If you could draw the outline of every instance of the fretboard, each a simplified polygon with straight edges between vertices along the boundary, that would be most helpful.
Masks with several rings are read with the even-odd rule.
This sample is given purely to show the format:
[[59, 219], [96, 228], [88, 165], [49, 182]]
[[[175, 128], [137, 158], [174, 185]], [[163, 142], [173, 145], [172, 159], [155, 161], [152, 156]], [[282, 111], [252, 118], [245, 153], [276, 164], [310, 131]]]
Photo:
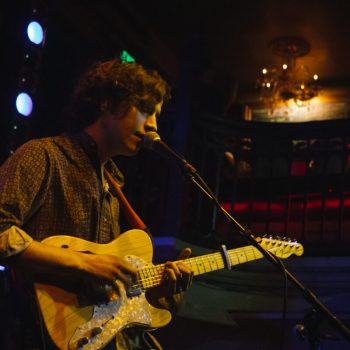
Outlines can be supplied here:
[[[213, 253], [197, 257], [193, 257], [181, 261], [189, 266], [195, 276], [226, 268], [222, 254], [218, 252]], [[158, 265], [148, 265], [138, 270], [138, 278], [141, 288], [146, 289], [159, 285], [163, 277], [165, 265], [163, 263]], [[254, 246], [246, 246], [245, 247], [229, 250], [227, 252], [230, 260], [231, 266], [237, 265], [262, 258], [263, 256]]]

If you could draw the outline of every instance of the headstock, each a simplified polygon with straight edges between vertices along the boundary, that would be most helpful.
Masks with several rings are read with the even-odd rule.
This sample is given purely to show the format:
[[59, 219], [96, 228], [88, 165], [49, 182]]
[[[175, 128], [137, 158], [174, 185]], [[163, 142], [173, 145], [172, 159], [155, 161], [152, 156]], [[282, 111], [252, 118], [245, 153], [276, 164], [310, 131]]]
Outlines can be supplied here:
[[289, 257], [294, 254], [298, 256], [302, 255], [304, 251], [303, 246], [295, 240], [292, 240], [286, 237], [282, 238], [274, 238], [271, 236], [268, 237], [264, 236], [263, 238], [259, 237], [255, 238], [258, 243], [265, 249], [269, 251], [278, 257], [283, 259]]

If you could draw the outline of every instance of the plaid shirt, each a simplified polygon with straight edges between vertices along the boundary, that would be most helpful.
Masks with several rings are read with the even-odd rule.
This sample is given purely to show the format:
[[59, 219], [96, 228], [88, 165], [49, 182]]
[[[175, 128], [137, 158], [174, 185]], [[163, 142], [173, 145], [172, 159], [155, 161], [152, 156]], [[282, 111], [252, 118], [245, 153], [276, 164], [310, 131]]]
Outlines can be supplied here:
[[[74, 236], [98, 243], [107, 243], [120, 235], [119, 216], [119, 202], [108, 190], [108, 186], [103, 176], [103, 169], [99, 161], [95, 142], [83, 131], [77, 134], [53, 137], [29, 141], [18, 149], [0, 168], [0, 259], [21, 253], [34, 239], [39, 241], [49, 236], [60, 234]], [[1, 313], [8, 315], [5, 323], [0, 325], [6, 336], [0, 337], [0, 347], [9, 350], [41, 350], [41, 342], [45, 339], [47, 350], [55, 348], [47, 337], [39, 339], [37, 308], [31, 297], [34, 293], [27, 283], [22, 284], [21, 278], [10, 286]], [[149, 333], [131, 329], [118, 333], [114, 344], [110, 344], [107, 348], [122, 350], [131, 349], [162, 348]], [[104, 166], [121, 186], [124, 181], [123, 176], [113, 161], [109, 160]], [[169, 307], [164, 301], [164, 307]]]
[[[119, 235], [119, 204], [117, 199], [110, 194], [104, 181], [97, 153], [97, 146], [88, 135], [82, 132], [76, 135], [66, 135], [30, 141], [22, 146], [4, 163], [0, 169], [0, 257], [7, 257], [18, 253], [27, 247], [33, 239], [40, 241], [48, 236], [61, 234], [79, 237], [94, 242], [105, 243], [110, 241]], [[106, 165], [118, 182], [123, 182], [123, 176], [112, 161], [108, 161]]]
[[[26, 248], [34, 239], [39, 241], [49, 236], [61, 234], [73, 236], [100, 243], [109, 242], [119, 235], [119, 201], [109, 193], [107, 184], [104, 179], [101, 165], [97, 155], [97, 146], [85, 132], [77, 134], [60, 136], [29, 141], [18, 149], [0, 168], [0, 259], [18, 254]], [[16, 274], [16, 282], [7, 285], [7, 292], [2, 299], [3, 304], [0, 303], [1, 313], [7, 315], [6, 321], [0, 319], [0, 328], [5, 331], [0, 340], [0, 348], [15, 350], [40, 349], [42, 340], [38, 337], [41, 332], [37, 329], [39, 324], [36, 305], [33, 301], [33, 292], [24, 275]], [[122, 185], [123, 177], [112, 161], [108, 161], [105, 165], [114, 178]], [[6, 270], [9, 280], [13, 280], [12, 272]], [[118, 340], [128, 341], [120, 334]], [[51, 349], [50, 342], [46, 344], [46, 349]], [[123, 349], [128, 347], [121, 345], [117, 349]]]

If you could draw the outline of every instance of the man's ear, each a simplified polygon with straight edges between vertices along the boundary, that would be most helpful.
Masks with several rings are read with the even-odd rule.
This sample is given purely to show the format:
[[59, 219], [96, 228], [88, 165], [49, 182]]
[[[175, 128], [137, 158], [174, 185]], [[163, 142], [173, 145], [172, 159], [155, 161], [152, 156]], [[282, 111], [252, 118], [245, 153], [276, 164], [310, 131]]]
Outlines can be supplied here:
[[111, 108], [111, 112], [112, 111], [115, 118], [120, 119], [124, 117], [129, 111], [131, 107], [127, 104], [124, 104], [122, 103], [117, 106]]
[[111, 112], [114, 116], [116, 118], [121, 118], [129, 111], [130, 107], [128, 104], [122, 103], [116, 106], [113, 106], [112, 102], [107, 100], [105, 100], [101, 103], [100, 108], [101, 115]]

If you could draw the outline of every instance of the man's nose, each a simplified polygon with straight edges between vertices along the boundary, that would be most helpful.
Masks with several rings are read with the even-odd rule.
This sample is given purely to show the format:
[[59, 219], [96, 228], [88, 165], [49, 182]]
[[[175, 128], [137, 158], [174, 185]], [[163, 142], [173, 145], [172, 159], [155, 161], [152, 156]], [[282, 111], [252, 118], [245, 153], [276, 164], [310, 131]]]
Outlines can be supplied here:
[[154, 113], [151, 117], [150, 115], [146, 120], [145, 125], [145, 130], [146, 132], [153, 131], [157, 132], [157, 121], [156, 116]]

